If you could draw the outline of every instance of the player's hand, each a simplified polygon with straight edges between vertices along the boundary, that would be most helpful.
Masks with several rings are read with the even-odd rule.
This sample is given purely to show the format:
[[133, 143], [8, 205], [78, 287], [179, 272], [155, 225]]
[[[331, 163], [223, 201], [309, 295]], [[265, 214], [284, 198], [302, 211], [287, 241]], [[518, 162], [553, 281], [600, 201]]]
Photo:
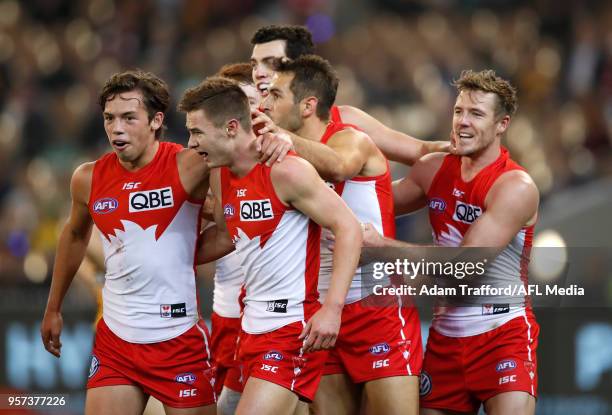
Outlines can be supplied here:
[[289, 135], [283, 132], [276, 133], [267, 133], [262, 136], [261, 147], [261, 153], [259, 161], [264, 163], [268, 166], [272, 165], [276, 162], [282, 162], [287, 153], [293, 149], [293, 144]]
[[[279, 128], [269, 116], [262, 112], [256, 109], [251, 109], [252, 124], [254, 127], [254, 132], [258, 137], [263, 135], [269, 133], [275, 134], [279, 132]], [[258, 151], [262, 151], [259, 148]]]
[[362, 230], [363, 242], [362, 243], [364, 247], [373, 247], [375, 248], [384, 247], [384, 238], [376, 229], [371, 223], [361, 223]]
[[54, 312], [46, 311], [41, 326], [41, 336], [44, 347], [50, 353], [59, 358], [61, 353], [61, 347], [60, 336], [63, 325], [63, 320], [60, 312]]
[[449, 138], [450, 143], [448, 151], [452, 154], [456, 155], [457, 153], [457, 139], [453, 131], [451, 130]]
[[341, 319], [341, 309], [339, 310], [324, 304], [312, 317], [307, 323], [299, 337], [300, 340], [304, 340], [303, 349], [304, 353], [332, 348], [335, 344], [340, 327]]

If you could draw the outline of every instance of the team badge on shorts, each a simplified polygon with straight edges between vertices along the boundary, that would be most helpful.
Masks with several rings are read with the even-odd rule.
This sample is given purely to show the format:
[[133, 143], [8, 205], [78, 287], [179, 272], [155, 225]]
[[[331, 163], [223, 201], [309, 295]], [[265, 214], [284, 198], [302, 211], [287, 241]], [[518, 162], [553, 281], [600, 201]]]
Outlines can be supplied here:
[[423, 371], [420, 376], [419, 393], [420, 397], [424, 397], [426, 396], [431, 392], [432, 388], [432, 384], [431, 377], [424, 371]]
[[99, 362], [98, 358], [94, 355], [92, 355], [92, 357], [89, 370], [88, 378], [92, 378], [97, 372], [99, 368]]

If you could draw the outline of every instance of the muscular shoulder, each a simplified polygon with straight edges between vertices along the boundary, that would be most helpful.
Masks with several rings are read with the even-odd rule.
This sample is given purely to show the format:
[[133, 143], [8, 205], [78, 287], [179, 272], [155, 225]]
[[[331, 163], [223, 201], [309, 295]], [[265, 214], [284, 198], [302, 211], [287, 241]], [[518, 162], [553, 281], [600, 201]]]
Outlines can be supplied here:
[[295, 184], [304, 181], [305, 175], [316, 174], [313, 166], [309, 162], [298, 156], [288, 156], [279, 163], [274, 163], [271, 169], [271, 177], [274, 182], [280, 181]]
[[364, 147], [369, 147], [374, 146], [374, 144], [370, 137], [365, 133], [357, 129], [350, 127], [348, 127], [333, 134], [328, 140], [327, 144], [331, 146], [339, 146], [346, 145]]
[[366, 121], [369, 116], [367, 113], [355, 107], [347, 105], [338, 106], [342, 122], [346, 123], [358, 125], [364, 121]]
[[529, 219], [530, 225], [536, 215], [539, 203], [539, 192], [533, 180], [527, 172], [520, 170], [513, 170], [502, 174], [494, 183], [488, 193], [485, 202], [486, 207], [495, 206], [500, 206], [507, 210], [511, 210], [521, 213]]
[[78, 166], [73, 173], [70, 186], [73, 199], [84, 203], [88, 203], [91, 191], [91, 186], [95, 162], [87, 162]]
[[202, 171], [202, 172], [206, 170], [206, 164], [202, 157], [193, 149], [183, 148], [176, 153], [178, 166], [187, 171], [195, 170]]

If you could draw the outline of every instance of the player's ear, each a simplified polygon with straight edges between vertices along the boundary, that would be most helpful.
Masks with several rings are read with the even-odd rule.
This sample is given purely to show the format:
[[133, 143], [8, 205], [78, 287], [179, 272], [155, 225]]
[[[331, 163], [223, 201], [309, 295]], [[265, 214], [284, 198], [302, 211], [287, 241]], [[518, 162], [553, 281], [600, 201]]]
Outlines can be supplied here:
[[230, 119], [226, 124], [226, 132], [227, 136], [232, 138], [236, 136], [238, 131], [239, 125], [239, 123], [237, 119]]
[[150, 122], [150, 126], [153, 132], [154, 131], [155, 131], [162, 127], [164, 118], [164, 114], [161, 112], [156, 112], [153, 116]]
[[316, 114], [316, 109], [318, 104], [318, 100], [315, 96], [311, 96], [306, 98], [301, 102], [303, 102], [302, 109], [302, 116], [303, 118], [307, 118], [311, 116]]
[[504, 115], [497, 123], [496, 129], [496, 133], [500, 135], [502, 135], [507, 129], [510, 121], [510, 117], [508, 115]]

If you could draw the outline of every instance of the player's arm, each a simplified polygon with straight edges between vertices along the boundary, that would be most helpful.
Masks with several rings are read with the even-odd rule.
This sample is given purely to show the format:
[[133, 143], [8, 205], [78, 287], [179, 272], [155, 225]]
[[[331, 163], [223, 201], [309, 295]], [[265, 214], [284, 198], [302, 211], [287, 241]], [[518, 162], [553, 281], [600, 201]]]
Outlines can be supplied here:
[[485, 200], [485, 211], [470, 227], [463, 239], [461, 246], [466, 247], [489, 247], [502, 248], [508, 245], [520, 230], [525, 226], [535, 223], [539, 204], [539, 192], [531, 178], [526, 172], [515, 170], [506, 173], [499, 177], [489, 191]]
[[370, 136], [376, 145], [388, 159], [409, 165], [413, 165], [418, 159], [427, 154], [434, 152], [448, 152], [450, 147], [450, 143], [445, 141], [425, 141], [417, 139], [411, 136], [392, 129], [383, 124], [379, 121], [365, 112], [352, 106], [340, 106], [339, 108], [343, 122], [356, 125], [363, 131]]
[[208, 197], [212, 198], [213, 208], [213, 214], [215, 225], [207, 227], [201, 234], [196, 254], [196, 264], [201, 264], [213, 261], [226, 255], [235, 249], [232, 239], [227, 229], [221, 205], [220, 173], [219, 169], [213, 169], [210, 174], [210, 193]]
[[214, 207], [214, 217], [215, 225], [209, 226], [203, 231], [201, 235], [197, 253], [196, 264], [198, 265], [216, 260], [228, 254], [233, 251], [235, 247], [227, 229], [220, 201], [215, 198]]
[[321, 180], [314, 168], [304, 160], [296, 157], [287, 157], [283, 163], [277, 164], [273, 167], [271, 177], [275, 190], [282, 201], [293, 206], [323, 227], [330, 229], [336, 240], [333, 258], [333, 266], [330, 287], [323, 307], [308, 321], [301, 337], [307, 337], [304, 350], [316, 350], [334, 346], [339, 329], [341, 313], [351, 281], [357, 267], [361, 244], [361, 229], [357, 219], [341, 198]]
[[324, 144], [310, 140], [291, 134], [291, 136], [295, 149], [298, 155], [310, 162], [314, 167], [322, 178], [334, 182], [339, 182], [347, 180], [359, 175], [366, 163], [371, 150], [368, 145], [373, 145], [369, 138], [362, 133], [352, 129], [347, 129], [336, 133], [330, 138], [327, 144]]
[[93, 163], [87, 163], [78, 167], [71, 178], [71, 188], [72, 202], [70, 215], [60, 235], [57, 248], [49, 296], [41, 327], [41, 335], [44, 346], [48, 351], [59, 358], [61, 349], [60, 336], [62, 328], [62, 320], [61, 311], [63, 300], [84, 256], [91, 235], [92, 221], [87, 205], [91, 189], [91, 182], [93, 167]]

